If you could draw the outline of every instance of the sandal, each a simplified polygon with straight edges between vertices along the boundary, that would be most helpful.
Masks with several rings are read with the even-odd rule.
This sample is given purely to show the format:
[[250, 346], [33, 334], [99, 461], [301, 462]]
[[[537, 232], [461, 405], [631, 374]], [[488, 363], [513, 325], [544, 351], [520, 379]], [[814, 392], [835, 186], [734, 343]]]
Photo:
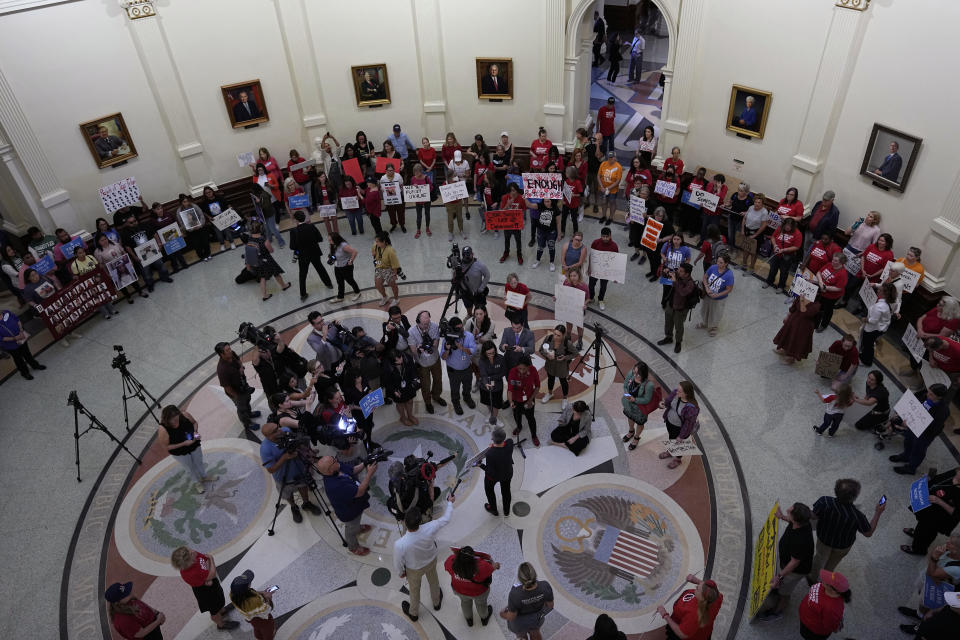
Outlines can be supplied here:
[[622, 437], [622, 442], [626, 443], [630, 441], [635, 435], [635, 431], [634, 430], [630, 430], [627, 434]]
[[677, 458], [674, 458], [667, 466], [668, 469], [674, 469], [680, 466], [682, 463], [681, 459]]
[[265, 301], [271, 298], [273, 294], [271, 293], [261, 299], [264, 301]]
[[631, 443], [628, 447], [629, 450], [632, 451], [636, 449], [638, 445], [640, 439], [640, 435], [638, 433], [633, 439]]
[[659, 459], [664, 460], [669, 458], [672, 457], [670, 453], [665, 451], [661, 453], [660, 453], [658, 457]]
[[913, 537], [914, 537], [915, 533], [915, 529], [913, 528], [905, 528], [901, 531], [904, 531], [902, 532], [908, 536]]
[[283, 288], [282, 286], [282, 291], [286, 291], [288, 289], [292, 286], [292, 283], [287, 283]]
[[708, 334], [711, 337], [716, 337], [718, 333], [718, 328], [713, 328], [709, 329]]

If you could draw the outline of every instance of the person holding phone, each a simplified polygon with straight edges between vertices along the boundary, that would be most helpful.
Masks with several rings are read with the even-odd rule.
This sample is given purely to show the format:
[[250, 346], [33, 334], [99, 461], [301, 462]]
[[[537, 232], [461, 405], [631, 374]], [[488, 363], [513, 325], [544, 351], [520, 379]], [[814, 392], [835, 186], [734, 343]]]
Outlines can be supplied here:
[[254, 577], [254, 572], [248, 569], [234, 579], [231, 584], [230, 595], [231, 602], [253, 628], [254, 637], [258, 640], [273, 640], [276, 632], [276, 624], [272, 614], [273, 606], [273, 594], [279, 587], [274, 585], [263, 591], [254, 590], [251, 585]]
[[157, 434], [157, 443], [179, 462], [195, 480], [195, 492], [202, 495], [205, 491], [203, 483], [213, 481], [206, 473], [201, 448], [201, 437], [198, 430], [198, 423], [189, 412], [182, 412], [174, 405], [168, 405], [162, 409], [160, 424]]
[[216, 567], [213, 556], [192, 550], [185, 546], [180, 546], [171, 553], [171, 565], [179, 571], [182, 578], [192, 589], [201, 613], [208, 612], [211, 619], [219, 630], [231, 630], [239, 627], [239, 622], [223, 619], [227, 613], [225, 600], [221, 584], [217, 576]]
[[849, 552], [856, 540], [857, 531], [866, 537], [872, 537], [876, 531], [880, 517], [885, 509], [885, 504], [877, 504], [872, 520], [868, 521], [866, 517], [854, 504], [860, 494], [861, 483], [854, 479], [840, 479], [835, 482], [834, 496], [822, 496], [814, 503], [812, 519], [816, 520], [816, 553], [807, 580], [810, 584], [818, 582], [821, 568], [832, 573]]

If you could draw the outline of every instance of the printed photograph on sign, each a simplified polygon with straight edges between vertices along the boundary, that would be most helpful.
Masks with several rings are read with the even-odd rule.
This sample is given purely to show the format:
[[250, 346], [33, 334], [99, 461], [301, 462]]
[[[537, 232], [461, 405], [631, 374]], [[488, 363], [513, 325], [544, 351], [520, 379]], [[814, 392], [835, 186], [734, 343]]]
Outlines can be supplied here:
[[152, 239], [133, 248], [141, 265], [146, 266], [162, 258], [159, 248], [155, 239]]
[[138, 277], [131, 262], [130, 256], [125, 254], [107, 264], [107, 270], [114, 283], [115, 287], [118, 291], [132, 284], [137, 281]]
[[402, 200], [399, 187], [395, 184], [384, 184], [383, 187], [384, 204], [389, 205], [398, 205], [402, 204]]
[[317, 208], [317, 212], [320, 217], [336, 217], [337, 215], [336, 204], [330, 204], [328, 205], [322, 205]]
[[137, 157], [137, 151], [121, 113], [114, 113], [79, 125], [82, 133], [97, 166], [102, 169]]
[[194, 207], [181, 210], [178, 214], [185, 230], [190, 231], [197, 229], [203, 226], [204, 222], [198, 209]]
[[269, 121], [267, 106], [259, 79], [222, 86], [220, 86], [230, 124], [234, 128], [241, 128]]
[[341, 206], [344, 210], [351, 210], [359, 208], [359, 199], [355, 196], [351, 196], [349, 197], [344, 197], [340, 198]]

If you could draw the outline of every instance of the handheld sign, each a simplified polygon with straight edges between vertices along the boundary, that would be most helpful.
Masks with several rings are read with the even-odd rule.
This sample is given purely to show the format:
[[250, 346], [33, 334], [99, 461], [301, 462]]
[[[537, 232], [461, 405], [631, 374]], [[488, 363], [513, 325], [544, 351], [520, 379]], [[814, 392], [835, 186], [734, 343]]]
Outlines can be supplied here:
[[442, 201], [444, 204], [458, 200], [467, 198], [469, 196], [466, 183], [462, 181], [457, 181], [441, 185], [439, 188], [441, 195]]
[[911, 392], [906, 391], [894, 407], [894, 410], [900, 417], [913, 434], [919, 437], [933, 420], [931, 415], [916, 398]]
[[400, 205], [403, 203], [400, 189], [398, 184], [394, 183], [382, 183], [383, 191], [384, 204], [391, 206]]
[[524, 225], [523, 211], [519, 209], [508, 209], [502, 210], [487, 211], [484, 216], [487, 230], [522, 230]]
[[564, 285], [557, 285], [555, 291], [556, 295], [555, 310], [555, 319], [559, 322], [568, 322], [578, 327], [583, 326], [585, 292], [578, 288]]
[[340, 198], [341, 206], [344, 210], [351, 210], [359, 208], [359, 202], [358, 197], [354, 196]]
[[928, 575], [924, 575], [923, 596], [923, 606], [931, 610], [940, 608], [945, 606], [944, 593], [956, 590], [952, 585], [947, 581], [938, 582]]
[[61, 246], [61, 252], [66, 259], [73, 259], [76, 248], [87, 246], [80, 236], [74, 238]]
[[667, 198], [674, 198], [676, 193], [677, 185], [676, 183], [662, 180], [657, 180], [655, 186], [654, 193], [661, 195]]
[[925, 362], [921, 365], [920, 374], [925, 387], [929, 389], [934, 384], [942, 384], [949, 388], [951, 385], [950, 377], [941, 369], [936, 367], [932, 367], [929, 363]]
[[317, 212], [319, 216], [323, 218], [336, 217], [337, 215], [336, 204], [329, 204], [327, 205], [322, 205], [317, 208]]
[[287, 203], [290, 209], [295, 209], [308, 208], [310, 204], [309, 197], [305, 194], [300, 194], [296, 195], [291, 195], [287, 197]]
[[112, 184], [99, 189], [99, 193], [104, 208], [107, 213], [111, 214], [123, 208], [139, 204], [140, 196], [140, 191], [136, 184], [135, 178], [129, 177]]
[[920, 339], [914, 326], [908, 323], [902, 337], [902, 341], [916, 361], [922, 361], [926, 348], [921, 339]]
[[255, 157], [253, 152], [249, 152], [238, 153], [237, 159], [240, 167], [246, 167], [252, 164], [255, 164]]
[[674, 457], [692, 456], [703, 455], [692, 438], [685, 440], [665, 440], [661, 441], [663, 446], [670, 455]]
[[354, 180], [356, 184], [363, 185], [364, 177], [357, 158], [352, 158], [342, 161], [341, 165], [346, 176], [350, 176]]
[[859, 296], [867, 307], [870, 307], [878, 301], [878, 297], [872, 285], [868, 279], [864, 279], [863, 283], [859, 291]]
[[634, 195], [630, 195], [630, 209], [628, 217], [629, 222], [638, 223], [642, 224], [646, 213], [646, 204], [643, 199]]
[[927, 476], [924, 476], [911, 484], [909, 499], [913, 513], [916, 513], [930, 506], [929, 493], [929, 481]]
[[522, 173], [523, 187], [523, 193], [524, 197], [529, 199], [536, 198], [548, 198], [552, 200], [559, 200], [562, 196], [562, 192], [564, 181], [562, 174], [556, 173]]
[[395, 171], [399, 173], [403, 168], [403, 160], [400, 158], [388, 158], [380, 156], [376, 156], [376, 165], [375, 172], [379, 174], [385, 174], [387, 170], [387, 165], [392, 165]]
[[627, 255], [618, 252], [606, 251], [602, 251], [591, 249], [590, 254], [590, 276], [602, 280], [608, 280], [624, 284], [626, 272]]
[[361, 398], [359, 405], [365, 418], [370, 416], [377, 407], [383, 406], [385, 405], [382, 387]]
[[162, 259], [159, 248], [155, 239], [152, 239], [144, 243], [134, 247], [134, 251], [142, 267]]
[[430, 202], [430, 184], [424, 184], [422, 185], [403, 185], [403, 200], [409, 203], [417, 203]]
[[655, 148], [656, 144], [656, 140], [639, 140], [638, 143], [638, 150], [646, 152], [653, 152]]
[[44, 255], [44, 257], [36, 261], [34, 265], [30, 268], [42, 275], [44, 275], [55, 269], [55, 263], [51, 255]]
[[562, 192], [563, 198], [566, 203], [570, 203], [573, 199], [573, 195], [572, 186], [568, 183], [564, 182]]
[[112, 301], [115, 294], [113, 283], [107, 273], [101, 266], [89, 272], [78, 276], [63, 288], [36, 305], [39, 315], [55, 340], [68, 333], [90, 316], [101, 306]]
[[657, 249], [657, 243], [663, 228], [663, 224], [660, 222], [652, 218], [648, 218], [641, 239], [641, 245], [651, 250], [656, 251]]
[[[920, 273], [906, 267], [900, 277], [903, 282], [903, 288], [904, 292], [911, 293], [916, 289], [920, 279]], [[886, 280], [889, 274], [891, 266], [894, 263], [888, 261], [881, 273], [881, 281]]]
[[176, 223], [172, 223], [158, 230], [158, 234], [164, 244], [164, 251], [166, 255], [170, 255], [185, 248], [186, 244], [179, 227]]
[[522, 309], [525, 302], [526, 296], [517, 292], [507, 292], [505, 302], [506, 306], [517, 309]]
[[801, 277], [795, 277], [791, 288], [791, 292], [812, 302], [816, 300], [819, 289], [818, 285]]
[[719, 202], [718, 196], [701, 189], [696, 188], [691, 191], [693, 201], [695, 201], [706, 210], [712, 213], [715, 213]]
[[825, 378], [833, 378], [838, 374], [842, 365], [842, 355], [831, 353], [827, 351], [820, 351], [815, 367], [815, 374]]
[[860, 256], [848, 247], [844, 247], [843, 252], [847, 257], [846, 270], [852, 275], [859, 275], [861, 268], [862, 261]]
[[696, 201], [693, 197], [691, 190], [684, 190], [681, 196], [681, 202], [695, 209], [699, 210], [701, 207]]
[[216, 228], [220, 230], [224, 230], [242, 221], [238, 213], [234, 209], [230, 208], [213, 218], [213, 223]]
[[289, 171], [295, 171], [304, 169], [316, 165], [317, 161], [316, 159], [310, 159], [297, 164], [295, 164], [289, 167]]

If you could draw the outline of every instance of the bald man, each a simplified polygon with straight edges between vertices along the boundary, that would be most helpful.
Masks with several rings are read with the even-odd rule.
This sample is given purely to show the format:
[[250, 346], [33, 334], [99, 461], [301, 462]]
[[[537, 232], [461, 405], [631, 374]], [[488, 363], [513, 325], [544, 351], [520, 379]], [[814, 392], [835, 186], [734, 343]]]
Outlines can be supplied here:
[[[355, 555], [364, 556], [370, 553], [370, 549], [359, 544], [358, 535], [371, 529], [371, 525], [360, 525], [363, 512], [369, 505], [369, 485], [377, 468], [376, 462], [369, 466], [362, 462], [348, 470], [342, 468], [339, 461], [331, 456], [324, 456], [315, 463], [316, 470], [323, 476], [324, 490], [339, 520], [344, 523], [344, 535], [349, 551]], [[366, 467], [367, 473], [363, 480], [359, 482], [356, 478]]]

